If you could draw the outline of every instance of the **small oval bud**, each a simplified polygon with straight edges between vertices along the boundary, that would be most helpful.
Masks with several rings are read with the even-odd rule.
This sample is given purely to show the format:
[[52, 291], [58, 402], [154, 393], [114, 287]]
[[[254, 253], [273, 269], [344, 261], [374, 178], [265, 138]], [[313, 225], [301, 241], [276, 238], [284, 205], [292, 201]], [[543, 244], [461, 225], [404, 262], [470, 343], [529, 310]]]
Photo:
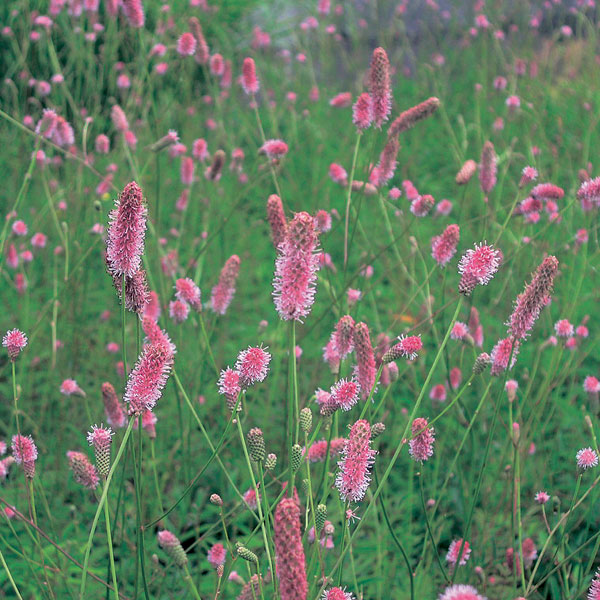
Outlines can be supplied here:
[[302, 449], [300, 445], [296, 444], [292, 446], [290, 459], [292, 471], [294, 473], [296, 473], [300, 467], [302, 462]]
[[327, 507], [323, 504], [319, 504], [315, 510], [315, 519], [317, 532], [320, 533], [324, 526], [325, 522], [327, 518]]
[[380, 422], [374, 424], [371, 429], [371, 439], [375, 439], [385, 431], [385, 424]]
[[223, 506], [223, 502], [221, 498], [218, 494], [214, 493], [210, 496], [210, 502], [218, 506]]
[[277, 456], [273, 453], [269, 453], [266, 458], [264, 465], [265, 469], [270, 471], [275, 469], [277, 461]]
[[312, 426], [312, 412], [309, 407], [304, 407], [300, 412], [299, 421], [301, 429], [307, 434], [311, 432]]
[[247, 435], [247, 441], [249, 449], [250, 458], [256, 462], [262, 462], [265, 457], [265, 444], [262, 430], [258, 428], [252, 428]]
[[254, 553], [242, 545], [237, 545], [237, 552], [238, 556], [243, 559], [254, 564], [258, 564], [258, 559], [255, 553]]
[[482, 374], [487, 368], [491, 362], [491, 358], [490, 358], [489, 354], [484, 352], [480, 354], [476, 359], [473, 368], [473, 373], [476, 375]]

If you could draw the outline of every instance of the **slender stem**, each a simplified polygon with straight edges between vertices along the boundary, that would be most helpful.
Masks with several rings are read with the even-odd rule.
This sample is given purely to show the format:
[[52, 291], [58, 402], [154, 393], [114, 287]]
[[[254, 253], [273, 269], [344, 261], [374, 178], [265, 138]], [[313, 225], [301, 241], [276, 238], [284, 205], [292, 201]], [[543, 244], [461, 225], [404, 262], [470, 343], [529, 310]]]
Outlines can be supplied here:
[[188, 583], [193, 596], [197, 600], [201, 600], [201, 598], [195, 585], [187, 564], [184, 567], [185, 575], [185, 579], [186, 579]]
[[138, 416], [138, 443], [137, 456], [135, 449], [133, 449], [134, 465], [134, 483], [136, 499], [136, 544], [144, 592], [146, 600], [150, 600], [146, 574], [145, 555], [144, 528], [142, 524], [142, 504], [141, 500], [142, 470], [142, 415]]
[[0, 560], [10, 582], [16, 595], [20, 600], [24, 600], [23, 599], [14, 580], [7, 564], [5, 560], [1, 550], [0, 551]]
[[348, 244], [349, 222], [352, 188], [352, 183], [356, 167], [357, 160], [361, 137], [361, 132], [359, 132], [356, 139], [349, 181], [347, 183], [348, 187], [348, 191], [346, 204], [344, 238], [344, 274], [346, 273], [348, 258]]
[[[110, 513], [109, 509], [108, 502], [104, 502], [104, 509], [105, 519], [106, 525], [107, 541], [109, 553], [110, 567], [111, 572], [115, 598], [118, 600], [119, 598], [117, 580], [114, 560], [114, 556], [112, 540], [110, 521]], [[105, 484], [106, 487], [106, 481]]]

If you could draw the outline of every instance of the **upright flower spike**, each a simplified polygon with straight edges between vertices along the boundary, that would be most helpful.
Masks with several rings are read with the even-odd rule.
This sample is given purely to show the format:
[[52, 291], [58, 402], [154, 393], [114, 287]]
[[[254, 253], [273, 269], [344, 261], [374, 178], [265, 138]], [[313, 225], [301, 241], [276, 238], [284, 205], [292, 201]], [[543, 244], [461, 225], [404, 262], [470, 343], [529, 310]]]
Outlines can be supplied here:
[[367, 399], [371, 393], [374, 386], [377, 373], [373, 348], [371, 343], [368, 326], [364, 323], [359, 323], [355, 325], [353, 338], [357, 361], [356, 373], [362, 399]]
[[239, 353], [235, 367], [236, 370], [239, 374], [239, 381], [241, 386], [245, 388], [255, 383], [264, 381], [268, 373], [268, 366], [272, 357], [263, 347], [250, 347]]
[[281, 600], [306, 600], [308, 588], [306, 573], [304, 550], [302, 544], [300, 518], [300, 509], [295, 498], [285, 497], [280, 502], [275, 510], [274, 521], [274, 539]]
[[[219, 389], [219, 393], [225, 396], [227, 407], [232, 413], [237, 403], [238, 396], [241, 392], [241, 387], [239, 379], [240, 377], [238, 372], [229, 367], [226, 369], [221, 371], [220, 377], [218, 383]], [[238, 403], [238, 411], [242, 410], [241, 407]]]
[[388, 137], [396, 137], [401, 133], [413, 127], [419, 121], [431, 116], [437, 109], [440, 103], [439, 99], [435, 97], [431, 97], [423, 102], [401, 113], [391, 124], [388, 131]]
[[116, 207], [110, 214], [110, 222], [107, 238], [107, 259], [111, 272], [117, 277], [125, 276], [133, 277], [140, 268], [141, 258], [144, 248], [144, 239], [146, 227], [146, 209], [141, 189], [134, 181], [126, 186], [116, 202]]
[[433, 427], [428, 426], [428, 420], [425, 418], [416, 418], [413, 422], [411, 428], [412, 438], [409, 442], [409, 452], [414, 460], [422, 463], [430, 458], [434, 454], [433, 446], [435, 439], [435, 432]]
[[357, 403], [360, 390], [359, 384], [353, 380], [340, 379], [331, 389], [329, 403], [337, 409], [338, 408], [344, 411], [348, 411]]
[[167, 530], [162, 530], [157, 533], [157, 536], [159, 546], [164, 549], [169, 558], [174, 562], [177, 567], [182, 568], [186, 566], [188, 562], [188, 560], [184, 550], [178, 538], [171, 532]]
[[202, 308], [201, 299], [201, 291], [191, 278], [179, 278], [175, 284], [176, 296], [179, 300], [187, 303], [198, 312], [201, 312]]
[[[371, 96], [365, 92], [360, 95], [353, 106], [353, 123], [357, 128], [359, 132], [366, 130], [371, 124], [373, 120], [373, 105]], [[348, 180], [346, 175], [342, 178]], [[337, 179], [332, 176], [334, 181]], [[339, 175], [338, 180], [342, 179]], [[331, 167], [330, 169], [330, 175], [331, 173]]]
[[513, 312], [508, 323], [509, 328], [508, 334], [516, 339], [525, 339], [539, 316], [541, 309], [545, 306], [551, 292], [554, 279], [558, 271], [558, 260], [553, 256], [547, 256], [538, 267], [532, 278], [531, 283], [525, 287], [524, 293], [519, 294], [516, 300]]
[[345, 446], [342, 457], [338, 463], [339, 469], [336, 479], [336, 486], [340, 493], [340, 497], [345, 501], [359, 502], [363, 498], [370, 483], [370, 471], [376, 452], [370, 448], [371, 438], [371, 429], [367, 420], [361, 419], [352, 424], [348, 440]]
[[488, 600], [484, 596], [480, 595], [475, 588], [469, 585], [455, 584], [445, 589], [443, 593], [438, 596], [438, 600]]
[[211, 297], [211, 306], [213, 311], [220, 315], [224, 315], [232, 300], [236, 290], [236, 284], [239, 273], [240, 265], [240, 258], [236, 255], [232, 255], [226, 262], [221, 271], [218, 283], [212, 290]]
[[377, 166], [373, 169], [371, 182], [378, 187], [384, 186], [387, 182], [393, 178], [397, 164], [397, 156], [400, 147], [398, 137], [393, 137], [389, 138], [381, 154]]
[[477, 285], [486, 285], [492, 278], [498, 269], [500, 260], [500, 252], [489, 245], [482, 243], [466, 251], [462, 257], [458, 265], [458, 270], [462, 277], [459, 284], [459, 292], [467, 296], [469, 296]]
[[38, 456], [37, 448], [31, 436], [15, 435], [12, 439], [12, 451], [14, 459], [17, 464], [22, 464], [25, 474], [28, 479], [33, 479], [35, 472], [35, 461], [37, 460]]
[[256, 75], [256, 69], [254, 60], [250, 57], [246, 57], [243, 62], [242, 69], [242, 77], [241, 81], [244, 92], [248, 95], [255, 95], [259, 90], [259, 81]]
[[17, 329], [13, 329], [8, 331], [3, 337], [2, 344], [6, 349], [11, 362], [15, 362], [22, 350], [26, 347], [28, 340], [26, 335], [21, 331]]
[[271, 234], [274, 247], [278, 250], [285, 238], [287, 229], [287, 222], [281, 199], [277, 194], [271, 194], [267, 201], [267, 216], [271, 229]]
[[484, 145], [482, 150], [480, 166], [479, 178], [482, 191], [486, 194], [489, 194], [495, 185], [497, 178], [497, 159], [493, 144], [488, 140]]
[[455, 178], [456, 183], [459, 185], [466, 185], [470, 180], [476, 172], [477, 168], [477, 164], [473, 159], [468, 159], [462, 166]]
[[199, 21], [196, 17], [191, 17], [188, 22], [190, 30], [196, 39], [195, 61], [199, 64], [207, 64], [210, 55], [208, 46]]
[[[458, 563], [464, 566], [469, 558], [471, 553], [471, 549], [468, 540], [463, 543], [463, 539], [458, 539], [451, 542], [446, 558], [448, 563], [454, 566]], [[460, 561], [459, 558], [459, 552], [461, 552]], [[462, 546], [462, 552], [460, 551]]]
[[207, 555], [208, 561], [215, 569], [221, 565], [224, 565], [227, 555], [227, 551], [221, 543], [215, 543], [210, 549]]
[[386, 52], [383, 48], [379, 47], [373, 51], [370, 68], [369, 77], [369, 90], [372, 100], [373, 120], [374, 124], [378, 129], [388, 119], [391, 109], [390, 63]]
[[385, 353], [382, 358], [382, 363], [387, 364], [398, 359], [398, 358], [403, 357], [413, 360], [418, 357], [418, 352], [422, 349], [423, 345], [420, 335], [414, 336], [405, 336], [404, 334], [398, 337], [398, 343], [396, 344]]
[[145, 18], [143, 6], [141, 0], [122, 0], [122, 9], [131, 27], [136, 28], [142, 28], [145, 23]]
[[68, 451], [67, 456], [70, 468], [73, 472], [74, 478], [76, 482], [93, 491], [98, 486], [99, 478], [96, 470], [85, 454], [75, 451]]
[[97, 469], [99, 474], [104, 478], [107, 478], [110, 468], [110, 457], [113, 432], [110, 427], [106, 428], [102, 425], [99, 427], [94, 425], [88, 434], [87, 438], [89, 443], [94, 449]]
[[341, 317], [336, 326], [332, 340], [336, 352], [340, 360], [345, 358], [354, 350], [354, 338], [353, 340], [355, 323], [353, 318], [349, 315]]
[[126, 417], [122, 406], [117, 396], [115, 389], [109, 382], [102, 383], [102, 395], [107, 421], [112, 427], [119, 428], [125, 427], [126, 423]]
[[433, 237], [431, 241], [432, 249], [432, 256], [441, 267], [444, 267], [453, 257], [455, 255], [460, 236], [460, 230], [458, 224], [452, 224], [447, 226], [443, 233], [441, 235]]
[[314, 300], [316, 281], [316, 274], [318, 267], [318, 255], [316, 251], [318, 240], [313, 218], [307, 212], [301, 212], [296, 214], [288, 226], [285, 239], [280, 248], [280, 253], [276, 260], [273, 295], [275, 306], [281, 318], [285, 320], [301, 320], [309, 314]]
[[509, 337], [498, 341], [492, 350], [490, 357], [491, 359], [491, 375], [499, 375], [504, 371], [513, 367], [516, 361], [519, 349], [519, 342]]

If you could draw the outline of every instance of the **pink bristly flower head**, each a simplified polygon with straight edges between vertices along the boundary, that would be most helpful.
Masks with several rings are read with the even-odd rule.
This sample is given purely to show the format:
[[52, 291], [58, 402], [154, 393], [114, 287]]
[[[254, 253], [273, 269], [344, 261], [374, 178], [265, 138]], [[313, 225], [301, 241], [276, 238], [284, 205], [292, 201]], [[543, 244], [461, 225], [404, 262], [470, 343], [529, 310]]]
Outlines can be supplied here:
[[491, 375], [500, 375], [503, 371], [511, 369], [515, 364], [519, 349], [519, 342], [509, 338], [499, 340], [492, 350], [491, 355]]
[[538, 176], [538, 170], [531, 166], [527, 166], [523, 168], [521, 178], [519, 182], [519, 187], [522, 187], [527, 184], [536, 180]]
[[373, 51], [369, 75], [369, 89], [372, 101], [372, 108], [374, 125], [378, 128], [388, 119], [391, 111], [390, 63], [386, 52], [383, 48], [379, 47]]
[[254, 60], [249, 57], [244, 59], [242, 67], [242, 77], [241, 82], [245, 93], [249, 95], [253, 95], [257, 93], [259, 89], [259, 82], [256, 75], [256, 69]]
[[488, 140], [483, 146], [479, 168], [480, 169], [479, 176], [481, 188], [485, 194], [489, 194], [495, 185], [497, 180], [497, 159], [493, 144]]
[[451, 388], [454, 390], [458, 389], [462, 380], [462, 373], [459, 367], [455, 367], [451, 369], [449, 376]]
[[330, 403], [344, 411], [348, 411], [357, 403], [360, 387], [356, 381], [352, 380], [340, 379], [335, 385], [331, 387], [330, 395]]
[[558, 260], [553, 256], [547, 256], [539, 266], [533, 276], [530, 284], [526, 286], [524, 292], [517, 297], [514, 309], [508, 323], [510, 335], [517, 339], [525, 339], [539, 316], [541, 310], [546, 304], [552, 290], [553, 282], [558, 270]]
[[456, 321], [453, 326], [451, 332], [450, 337], [455, 340], [464, 340], [468, 336], [469, 332], [467, 325], [464, 322]]
[[109, 427], [105, 428], [102, 424], [100, 427], [94, 425], [88, 434], [87, 438], [90, 445], [93, 446], [95, 454], [97, 468], [100, 475], [105, 478], [107, 477], [110, 469], [110, 456], [113, 432]]
[[109, 382], [102, 383], [102, 394], [106, 417], [109, 424], [116, 428], [123, 428], [126, 424], [126, 419], [123, 408], [118, 398], [114, 388]]
[[307, 595], [308, 586], [306, 574], [305, 558], [302, 540], [299, 505], [294, 498], [286, 497], [281, 500], [276, 509], [274, 517], [274, 540], [281, 600], [304, 600]]
[[195, 54], [197, 42], [193, 34], [188, 32], [184, 32], [178, 39], [177, 44], [177, 52], [182, 56], [191, 56]]
[[199, 21], [196, 17], [191, 17], [188, 22], [189, 24], [189, 28], [196, 39], [197, 45], [195, 55], [195, 59], [198, 64], [205, 64], [208, 62], [210, 54], [202, 28]]
[[431, 97], [415, 106], [401, 113], [391, 124], [388, 131], [388, 137], [394, 137], [411, 128], [419, 121], [424, 119], [430, 116], [438, 109], [440, 102], [437, 97]]
[[428, 420], [425, 418], [416, 418], [413, 422], [411, 428], [412, 438], [409, 442], [409, 452], [415, 461], [422, 462], [426, 461], [432, 456], [434, 451], [435, 431], [433, 427], [428, 426]]
[[157, 536], [159, 546], [164, 549], [166, 553], [176, 566], [182, 568], [186, 566], [188, 562], [188, 559], [182, 546], [178, 538], [171, 532], [167, 530], [162, 530], [157, 533]]
[[[308, 453], [308, 458], [310, 462], [324, 462], [326, 458], [327, 454], [328, 440], [324, 440], [324, 439], [313, 443], [309, 448]], [[340, 455], [343, 451], [347, 442], [346, 438], [333, 438], [329, 446], [329, 454], [332, 459]]]
[[[464, 545], [462, 539], [456, 539], [458, 540], [453, 540], [450, 546], [446, 557], [446, 561], [452, 565], [456, 565], [458, 561], [459, 563], [461, 565], [465, 565], [471, 553], [471, 549], [468, 541], [464, 541]], [[459, 552], [461, 552], [461, 545], [462, 547], [462, 551], [459, 562]]]
[[489, 245], [482, 243], [466, 251], [462, 257], [458, 265], [458, 270], [461, 275], [461, 279], [459, 285], [459, 291], [463, 294], [468, 296], [477, 285], [486, 285], [492, 278], [498, 269], [500, 261], [500, 252]]
[[410, 209], [411, 213], [418, 217], [423, 217], [427, 216], [433, 207], [435, 203], [433, 196], [429, 195], [419, 195], [411, 202]]
[[161, 395], [170, 373], [174, 357], [173, 345], [164, 342], [148, 344], [144, 347], [133, 370], [128, 377], [124, 399], [129, 405], [128, 411], [130, 415], [140, 415], [146, 410], [152, 410]]
[[249, 488], [243, 495], [243, 500], [251, 510], [256, 510], [258, 506], [258, 502], [260, 499], [260, 493], [257, 500], [257, 495], [254, 488]]
[[8, 355], [11, 361], [15, 362], [22, 350], [26, 347], [28, 340], [26, 335], [18, 329], [11, 329], [3, 336], [2, 344], [7, 350]]
[[194, 179], [194, 174], [195, 168], [194, 159], [189, 156], [183, 156], [181, 159], [180, 173], [180, 177], [182, 184], [189, 186], [193, 185]]
[[316, 230], [320, 233], [325, 233], [331, 230], [332, 225], [331, 214], [327, 211], [322, 209], [318, 210], [314, 217]]
[[261, 347], [251, 347], [240, 352], [236, 362], [235, 369], [239, 374], [239, 382], [242, 387], [246, 388], [255, 383], [264, 381], [268, 373], [268, 368], [271, 358], [271, 354]]
[[131, 27], [136, 28], [142, 28], [145, 22], [145, 18], [142, 0], [122, 0], [122, 9]]
[[[156, 439], [156, 424], [158, 419], [154, 413], [149, 410], [147, 410], [142, 413], [141, 417], [142, 423], [142, 428], [148, 435], [152, 439]], [[138, 422], [134, 423], [134, 427], [137, 427], [137, 423]]]
[[367, 93], [362, 93], [357, 99], [353, 106], [353, 123], [357, 128], [361, 132], [367, 129], [371, 124], [373, 120], [373, 106], [371, 96]]
[[344, 186], [348, 185], [348, 178], [347, 171], [340, 165], [336, 163], [331, 163], [329, 167], [329, 175], [332, 180], [337, 183]]
[[287, 222], [281, 198], [275, 194], [269, 196], [267, 203], [267, 216], [271, 229], [271, 233], [273, 244], [277, 250], [278, 250], [285, 239], [287, 228]]
[[353, 338], [355, 323], [353, 318], [349, 315], [342, 316], [337, 324], [332, 338], [336, 352], [339, 358], [343, 359], [351, 353], [354, 348], [354, 342]]
[[124, 133], [129, 130], [129, 124], [126, 116], [124, 111], [119, 105], [115, 104], [111, 110], [111, 119], [115, 127], [119, 132]]
[[107, 260], [112, 274], [118, 277], [125, 275], [133, 277], [140, 268], [141, 258], [144, 248], [144, 239], [146, 227], [146, 209], [141, 189], [134, 181], [126, 186], [116, 202], [116, 207], [110, 214], [110, 222], [107, 238]]
[[[218, 383], [219, 389], [219, 393], [225, 396], [227, 405], [230, 411], [234, 411], [238, 396], [241, 392], [240, 377], [238, 372], [228, 367], [226, 369], [221, 371], [220, 377]], [[242, 409], [238, 406], [238, 411]]]
[[594, 376], [589, 375], [585, 379], [583, 385], [584, 390], [588, 393], [594, 393], [596, 394], [600, 392], [600, 381]]
[[74, 451], [68, 451], [67, 456], [70, 468], [73, 472], [74, 478], [76, 482], [93, 491], [98, 486], [99, 478], [95, 467], [91, 463], [86, 455], [80, 452]]
[[577, 193], [577, 197], [580, 201], [584, 211], [588, 211], [595, 207], [600, 206], [600, 177], [595, 177], [597, 178], [587, 180], [582, 183]]
[[398, 342], [383, 355], [382, 362], [387, 364], [388, 363], [396, 360], [401, 357], [404, 357], [413, 360], [418, 356], [418, 352], [422, 349], [423, 345], [420, 335], [414, 336], [405, 336], [404, 334], [398, 337]]
[[544, 491], [538, 491], [535, 496], [535, 501], [539, 504], [545, 504], [550, 500], [550, 496]]
[[339, 470], [336, 480], [336, 485], [343, 501], [349, 500], [355, 502], [362, 500], [370, 483], [370, 471], [376, 452], [371, 449], [371, 429], [369, 423], [362, 418], [353, 424], [341, 459], [338, 464]]
[[564, 196], [564, 190], [561, 188], [551, 183], [542, 183], [537, 185], [531, 190], [530, 195], [534, 198], [538, 198], [544, 200], [561, 200]]
[[227, 551], [221, 543], [215, 543], [210, 549], [207, 555], [208, 561], [215, 569], [219, 566], [224, 564], [226, 560], [227, 555]]
[[455, 255], [460, 236], [460, 227], [456, 224], [452, 224], [447, 226], [443, 233], [441, 235], [433, 237], [431, 241], [432, 251], [432, 256], [441, 267], [444, 267], [453, 257]]
[[318, 268], [318, 255], [316, 251], [318, 240], [313, 218], [307, 212], [301, 212], [296, 214], [288, 226], [285, 239], [280, 246], [280, 251], [276, 261], [275, 274], [273, 282], [273, 295], [275, 306], [281, 318], [285, 320], [300, 320], [307, 316], [314, 301], [316, 278], [316, 272]]
[[37, 448], [31, 436], [15, 435], [12, 439], [12, 451], [14, 459], [17, 464], [22, 464], [26, 477], [32, 479], [35, 474], [35, 462], [38, 457], [38, 453]]
[[590, 586], [588, 593], [587, 600], [600, 600], [600, 569], [597, 570], [593, 579]]
[[266, 141], [259, 149], [259, 154], [263, 154], [267, 156], [270, 160], [276, 159], [280, 159], [288, 153], [288, 146], [283, 140], [277, 139], [271, 139]]
[[183, 301], [178, 299], [179, 300], [174, 300], [169, 303], [169, 314], [172, 319], [177, 323], [181, 323], [188, 319], [190, 307], [188, 303]]
[[589, 448], [584, 448], [578, 451], [576, 455], [578, 469], [585, 470], [597, 466], [599, 461], [597, 453], [593, 449], [588, 447]]
[[438, 600], [487, 600], [484, 596], [480, 595], [475, 588], [469, 585], [455, 584], [446, 588], [443, 593], [439, 595]]
[[239, 274], [240, 264], [240, 258], [236, 255], [232, 255], [226, 262], [221, 271], [218, 283], [212, 290], [211, 295], [211, 307], [214, 312], [221, 315], [225, 314], [234, 296], [236, 288], [236, 282]]
[[[397, 137], [388, 138], [380, 157], [379, 162], [372, 171], [370, 179], [372, 184], [378, 187], [384, 186], [387, 182], [393, 178], [397, 164], [397, 157], [400, 146], [399, 141]], [[431, 196], [427, 196], [422, 202], [427, 206], [429, 206]], [[431, 207], [427, 207], [427, 212], [431, 211]]]
[[65, 379], [61, 384], [60, 388], [60, 392], [65, 395], [69, 396], [74, 394], [78, 395], [85, 396], [85, 394], [74, 379]]
[[444, 384], [437, 384], [432, 387], [429, 395], [430, 399], [439, 402], [445, 402], [447, 395], [446, 388]]
[[574, 332], [574, 326], [566, 319], [561, 319], [555, 323], [554, 327], [556, 334], [560, 337], [569, 338], [573, 336]]
[[368, 327], [365, 323], [359, 323], [354, 326], [353, 342], [357, 360], [356, 373], [358, 383], [360, 387], [361, 398], [366, 399], [370, 396], [375, 385], [377, 370], [375, 364], [375, 358]]
[[187, 303], [198, 312], [200, 312], [202, 308], [201, 301], [201, 291], [191, 278], [181, 278], [176, 280], [175, 284], [176, 296], [179, 300]]
[[350, 106], [352, 102], [352, 94], [349, 92], [342, 92], [331, 98], [329, 102], [330, 106], [337, 108], [344, 108]]
[[321, 600], [354, 600], [354, 596], [349, 592], [347, 592], [343, 589], [339, 587], [334, 587], [325, 591], [323, 595]]

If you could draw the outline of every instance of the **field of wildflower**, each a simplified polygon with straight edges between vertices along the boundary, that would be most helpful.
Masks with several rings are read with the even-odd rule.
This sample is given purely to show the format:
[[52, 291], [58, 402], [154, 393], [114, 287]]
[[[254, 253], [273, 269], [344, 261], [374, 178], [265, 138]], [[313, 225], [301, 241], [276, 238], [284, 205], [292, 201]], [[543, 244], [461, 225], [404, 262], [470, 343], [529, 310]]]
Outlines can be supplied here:
[[511, 1], [507, 0], [272, 0], [8, 0], [0, 5], [0, 263], [2, 312], [0, 327], [0, 598], [36, 599], [355, 600], [600, 600], [600, 451], [599, 247], [600, 171], [599, 167], [600, 57], [596, 0]]

